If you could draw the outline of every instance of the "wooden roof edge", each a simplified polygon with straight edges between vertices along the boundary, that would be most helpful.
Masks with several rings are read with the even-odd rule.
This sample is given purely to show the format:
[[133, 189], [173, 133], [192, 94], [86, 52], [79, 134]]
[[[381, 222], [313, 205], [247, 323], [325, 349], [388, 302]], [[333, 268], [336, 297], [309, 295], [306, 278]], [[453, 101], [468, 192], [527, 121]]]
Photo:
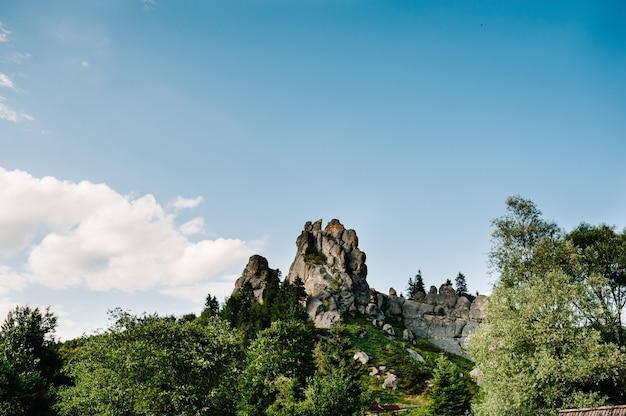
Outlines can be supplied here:
[[564, 414], [581, 412], [586, 411], [607, 410], [622, 409], [626, 409], [626, 404], [622, 404], [624, 405], [604, 406], [590, 408], [568, 409], [564, 409], [559, 411], [559, 415]]

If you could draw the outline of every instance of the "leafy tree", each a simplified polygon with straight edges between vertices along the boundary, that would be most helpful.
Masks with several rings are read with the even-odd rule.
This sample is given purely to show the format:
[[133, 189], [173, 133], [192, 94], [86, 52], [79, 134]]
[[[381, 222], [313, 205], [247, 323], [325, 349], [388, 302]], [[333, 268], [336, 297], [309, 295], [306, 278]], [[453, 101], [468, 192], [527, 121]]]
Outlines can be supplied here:
[[460, 272], [459, 272], [455, 278], [456, 292], [459, 296], [467, 294], [468, 290], [465, 275]]
[[604, 224], [594, 226], [583, 223], [566, 236], [579, 250], [581, 256], [580, 267], [576, 276], [590, 286], [592, 297], [582, 310], [594, 327], [601, 331], [605, 340], [617, 343], [622, 346], [626, 346], [626, 337], [623, 319], [626, 305], [626, 230], [620, 234], [615, 232], [614, 228]]
[[241, 397], [238, 409], [239, 416], [251, 416], [271, 414], [278, 414], [290, 403], [292, 404], [303, 399], [307, 378], [314, 374], [314, 364], [312, 352], [314, 342], [311, 326], [297, 321], [274, 321], [269, 328], [261, 331], [247, 350], [246, 366], [240, 379], [240, 387]]
[[493, 230], [492, 237], [492, 248], [490, 254], [490, 266], [500, 273], [500, 283], [506, 285], [512, 285], [535, 270], [538, 265], [549, 269], [551, 262], [544, 256], [536, 252], [542, 249], [549, 249], [552, 244], [561, 237], [562, 232], [554, 222], [545, 221], [541, 216], [541, 212], [532, 201], [518, 196], [513, 196], [506, 199], [507, 214], [492, 221]]
[[469, 413], [472, 394], [471, 387], [472, 382], [461, 371], [458, 366], [447, 359], [442, 353], [437, 360], [433, 375], [433, 384], [427, 394], [429, 401], [422, 407], [418, 413], [421, 416], [459, 416]]
[[560, 408], [599, 405], [623, 397], [626, 355], [617, 345], [605, 342], [597, 329], [592, 326], [585, 310], [593, 297], [592, 285], [580, 278], [581, 262], [580, 252], [571, 241], [566, 239], [555, 223], [544, 221], [533, 202], [516, 197], [507, 199], [508, 214], [494, 221], [494, 245], [490, 254], [492, 265], [501, 275], [487, 303], [486, 320], [468, 340], [468, 350], [480, 373], [483, 395], [474, 409], [477, 416], [496, 415], [554, 415]]
[[475, 407], [476, 415], [554, 415], [559, 409], [584, 405], [588, 407], [605, 404], [609, 399], [606, 395], [611, 390], [620, 390], [620, 371], [623, 375], [626, 362], [624, 352], [615, 345], [602, 342], [598, 331], [581, 324], [581, 316], [574, 306], [574, 302], [580, 295], [582, 287], [562, 272], [551, 272], [546, 275], [532, 277], [513, 287], [497, 286], [488, 301], [487, 320], [469, 339], [469, 352], [481, 373], [480, 378], [484, 395], [482, 401]]
[[226, 322], [216, 317], [211, 317], [205, 325], [192, 321], [181, 322], [169, 317], [164, 318], [153, 315], [139, 317], [117, 310], [111, 313], [116, 322], [107, 332], [83, 339], [65, 368], [74, 385], [59, 389], [60, 401], [56, 407], [61, 415], [152, 415], [158, 414], [197, 415], [233, 415], [235, 411], [232, 396], [241, 352], [239, 338], [234, 335]]
[[55, 400], [54, 386], [61, 363], [55, 347], [54, 333], [57, 325], [57, 318], [47, 309], [43, 312], [38, 308], [31, 308], [27, 306], [19, 306], [10, 311], [0, 329], [0, 415], [51, 415], [55, 413], [50, 409]]

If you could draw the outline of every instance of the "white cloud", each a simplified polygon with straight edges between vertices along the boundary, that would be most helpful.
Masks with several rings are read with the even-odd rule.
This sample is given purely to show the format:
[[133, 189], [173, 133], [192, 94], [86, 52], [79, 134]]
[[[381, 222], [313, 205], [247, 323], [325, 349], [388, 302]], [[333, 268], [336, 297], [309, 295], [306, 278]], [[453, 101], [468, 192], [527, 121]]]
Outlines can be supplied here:
[[203, 197], [199, 196], [193, 199], [185, 198], [178, 196], [171, 204], [176, 210], [192, 208], [195, 208], [203, 202]]
[[180, 226], [179, 229], [183, 235], [189, 236], [197, 234], [201, 232], [204, 228], [204, 219], [200, 217], [196, 217]]
[[[136, 198], [120, 195], [106, 185], [87, 182], [74, 183], [49, 177], [37, 178], [23, 171], [7, 171], [0, 167], [0, 243], [0, 250], [8, 254], [26, 254], [27, 260], [23, 265], [0, 269], [0, 279], [10, 275], [23, 284], [39, 284], [53, 288], [83, 287], [97, 291], [119, 290], [128, 292], [152, 289], [175, 292], [179, 286], [190, 286], [215, 281], [244, 267], [249, 256], [261, 248], [262, 243], [222, 238], [192, 242], [175, 224], [176, 214], [167, 213], [151, 194]], [[196, 220], [187, 226], [188, 230], [202, 226], [204, 221]]]
[[0, 73], [0, 87], [6, 87], [14, 90], [15, 89], [12, 81], [6, 74], [2, 73]]
[[90, 63], [88, 61], [84, 60], [83, 59], [80, 64], [82, 68], [86, 69], [90, 67]]
[[22, 111], [19, 112], [9, 107], [3, 102], [6, 99], [0, 95], [0, 120], [5, 120], [13, 122], [17, 124], [26, 121], [33, 121], [34, 117]]
[[8, 42], [8, 35], [12, 34], [11, 33], [9, 30], [5, 29], [1, 21], [0, 23], [0, 43]]

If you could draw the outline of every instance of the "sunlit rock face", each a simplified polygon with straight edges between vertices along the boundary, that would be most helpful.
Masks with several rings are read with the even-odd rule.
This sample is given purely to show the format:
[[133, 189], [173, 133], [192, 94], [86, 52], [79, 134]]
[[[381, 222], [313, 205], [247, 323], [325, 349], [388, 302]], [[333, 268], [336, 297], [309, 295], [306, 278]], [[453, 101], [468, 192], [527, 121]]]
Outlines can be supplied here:
[[250, 283], [254, 291], [255, 298], [261, 303], [263, 303], [263, 298], [269, 279], [277, 272], [269, 267], [268, 261], [265, 257], [258, 255], [253, 255], [250, 258], [248, 263], [242, 273], [241, 277], [237, 279], [233, 293], [239, 292], [246, 282]]
[[369, 300], [369, 286], [366, 280], [367, 270], [365, 263], [366, 255], [358, 247], [358, 239], [355, 231], [344, 227], [339, 220], [333, 219], [322, 230], [322, 219], [313, 223], [307, 222], [296, 242], [297, 250], [296, 255], [286, 278], [293, 283], [298, 276], [302, 281], [307, 295], [307, 312], [318, 328], [328, 328], [336, 322], [343, 312], [364, 313]]
[[465, 354], [464, 347], [466, 339], [478, 326], [483, 318], [483, 309], [486, 298], [483, 294], [477, 297], [472, 303], [466, 296], [458, 296], [450, 285], [443, 284], [438, 290], [434, 285], [430, 288], [429, 293], [419, 293], [413, 301], [396, 296], [393, 290], [387, 295], [371, 290], [370, 302], [365, 311], [377, 319], [382, 315], [386, 318], [395, 319], [413, 332], [446, 350], [461, 355]]

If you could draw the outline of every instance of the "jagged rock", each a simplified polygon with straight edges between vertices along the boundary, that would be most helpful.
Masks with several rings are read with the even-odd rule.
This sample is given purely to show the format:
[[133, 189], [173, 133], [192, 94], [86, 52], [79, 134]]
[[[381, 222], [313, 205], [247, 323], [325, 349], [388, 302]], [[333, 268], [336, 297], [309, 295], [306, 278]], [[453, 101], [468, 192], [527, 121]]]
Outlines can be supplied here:
[[366, 353], [362, 351], [359, 351], [354, 354], [353, 359], [356, 360], [360, 361], [362, 364], [366, 364], [369, 360], [370, 358]]
[[246, 282], [249, 282], [253, 289], [254, 295], [258, 301], [262, 303], [266, 286], [270, 278], [275, 275], [276, 270], [269, 268], [268, 260], [264, 257], [259, 255], [252, 255], [249, 260], [248, 263], [242, 273], [242, 276], [235, 282], [235, 286], [233, 293], [239, 292]]
[[397, 380], [398, 382], [397, 376], [389, 372], [387, 372], [384, 379], [382, 387], [384, 389], [397, 389]]
[[[371, 290], [370, 298], [375, 299], [385, 318], [400, 318], [402, 323], [413, 333], [425, 338], [448, 351], [461, 355], [465, 355], [464, 345], [467, 337], [477, 328], [483, 317], [483, 312], [485, 297], [480, 295], [472, 304], [465, 296], [459, 297], [449, 285], [442, 285], [439, 290], [435, 286], [431, 286], [428, 295], [423, 296], [423, 301], [407, 300], [400, 297], [390, 296]], [[398, 309], [393, 305], [401, 305], [400, 312], [398, 315]]]
[[[354, 230], [347, 230], [338, 220], [332, 219], [322, 231], [322, 220], [306, 223], [303, 231], [296, 241], [297, 252], [286, 279], [292, 282], [298, 277], [303, 281], [305, 290], [307, 294], [307, 304], [312, 303], [317, 307], [307, 309], [311, 318], [317, 326], [325, 328], [337, 321], [336, 314], [327, 314], [335, 311], [339, 314], [346, 312], [354, 313], [359, 310], [363, 310], [370, 302], [370, 289], [366, 280], [367, 270], [365, 263], [366, 256], [358, 247], [358, 239]], [[318, 315], [327, 315], [322, 318]]]
[[369, 375], [372, 376], [377, 376], [379, 374], [379, 370], [375, 367], [371, 367], [370, 370], [370, 371]]
[[407, 350], [409, 357], [417, 361], [421, 362], [425, 362], [425, 360], [420, 354], [413, 350], [409, 348]]
[[389, 296], [397, 296], [397, 292], [396, 291], [392, 286], [389, 290]]

